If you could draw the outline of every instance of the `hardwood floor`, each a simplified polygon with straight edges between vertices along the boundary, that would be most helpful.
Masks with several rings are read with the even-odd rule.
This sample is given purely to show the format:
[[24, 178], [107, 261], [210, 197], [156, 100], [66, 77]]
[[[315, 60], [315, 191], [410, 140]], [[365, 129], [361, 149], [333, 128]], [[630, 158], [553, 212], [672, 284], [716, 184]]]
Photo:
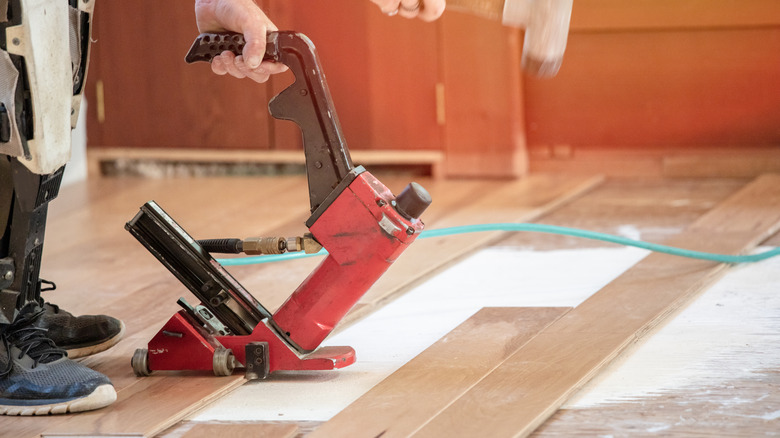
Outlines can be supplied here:
[[[244, 237], [260, 235], [293, 235], [303, 233], [308, 203], [303, 177], [288, 176], [271, 178], [147, 179], [119, 178], [96, 179], [66, 187], [52, 205], [44, 255], [43, 277], [57, 282], [59, 288], [43, 297], [75, 313], [107, 313], [122, 318], [128, 326], [128, 335], [116, 348], [83, 361], [111, 378], [119, 393], [119, 400], [109, 408], [87, 414], [39, 418], [0, 418], [2, 436], [26, 437], [68, 434], [113, 434], [158, 435], [204, 405], [242, 384], [242, 375], [223, 378], [183, 372], [135, 378], [128, 363], [134, 349], [145, 345], [166, 319], [178, 310], [176, 299], [189, 293], [122, 228], [144, 202], [154, 199], [194, 237]], [[736, 235], [722, 242], [735, 250], [760, 243], [774, 232], [780, 202], [774, 189], [777, 177], [769, 177], [743, 201], [733, 205], [723, 201], [748, 186], [748, 180], [610, 180], [602, 184], [600, 178], [535, 175], [519, 181], [461, 180], [421, 180], [433, 195], [434, 203], [423, 218], [430, 229], [481, 222], [534, 221], [613, 232], [629, 225], [647, 241], [672, 240], [686, 246], [705, 245], [718, 249], [721, 244], [706, 238], [714, 233]], [[497, 233], [420, 241], [367, 293], [344, 323], [354, 323], [466, 255], [490, 244], [547, 249], [606, 245], [564, 237]], [[267, 307], [274, 310], [316, 265], [316, 259], [278, 265], [231, 267], [231, 272]], [[663, 268], [672, 284], [693, 273], [691, 294], [703, 288], [700, 269], [714, 269], [695, 263], [679, 265], [683, 268]], [[420, 435], [441, 436], [447, 428], [430, 421]], [[406, 184], [406, 178], [386, 177], [380, 178], [396, 193]], [[164, 436], [177, 436], [198, 426], [184, 422], [167, 431]], [[544, 415], [526, 423], [535, 426], [556, 411], [557, 400], [545, 406]], [[317, 432], [317, 425], [300, 425], [299, 433], [327, 434], [329, 424]], [[289, 436], [291, 428], [268, 428], [270, 436]], [[707, 219], [719, 208], [730, 208], [726, 219]], [[533, 432], [533, 427], [522, 428], [513, 419], [512, 434]], [[537, 341], [534, 355], [545, 355], [547, 342]], [[655, 256], [647, 275], [656, 276], [653, 266], [668, 266]], [[454, 414], [460, 404], [470, 410], [465, 398], [446, 409]], [[547, 429], [566, 413], [556, 415], [539, 431]], [[590, 316], [607, 304], [592, 303]], [[648, 322], [666, 314], [662, 311], [646, 316]], [[624, 287], [615, 289], [604, 303], [609, 303]], [[664, 308], [664, 301], [648, 300], [647, 304]], [[723, 228], [723, 224], [739, 227], [734, 234]], [[348, 422], [346, 412], [332, 421]], [[645, 330], [640, 323], [627, 331]], [[656, 286], [662, 289], [670, 287], [661, 281]], [[588, 343], [588, 333], [582, 333], [582, 341]], [[755, 222], [758, 217], [769, 218], [764, 222]], [[500, 378], [494, 385], [506, 386]], [[575, 378], [569, 387], [580, 385]]]

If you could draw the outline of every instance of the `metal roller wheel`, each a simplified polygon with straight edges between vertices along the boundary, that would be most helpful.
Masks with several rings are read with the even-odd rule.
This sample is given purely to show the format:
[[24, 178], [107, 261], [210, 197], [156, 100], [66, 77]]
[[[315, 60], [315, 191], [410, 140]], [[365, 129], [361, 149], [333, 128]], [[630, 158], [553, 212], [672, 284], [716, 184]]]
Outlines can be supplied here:
[[148, 366], [148, 349], [136, 349], [132, 357], [131, 361], [131, 365], [136, 376], [143, 377], [148, 376], [152, 373]]
[[219, 347], [214, 351], [213, 358], [213, 371], [216, 376], [228, 376], [232, 374], [236, 366], [236, 361], [231, 349], [227, 349], [223, 347]]

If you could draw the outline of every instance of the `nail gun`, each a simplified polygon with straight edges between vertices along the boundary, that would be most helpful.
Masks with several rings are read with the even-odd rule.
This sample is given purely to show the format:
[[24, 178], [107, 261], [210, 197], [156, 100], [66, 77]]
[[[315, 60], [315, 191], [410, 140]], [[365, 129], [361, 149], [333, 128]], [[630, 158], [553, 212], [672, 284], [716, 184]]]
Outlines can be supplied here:
[[[271, 100], [268, 106], [272, 117], [294, 121], [301, 128], [309, 191], [311, 217], [304, 223], [309, 231], [305, 236], [291, 239], [279, 238], [221, 242], [195, 240], [154, 201], [146, 202], [125, 228], [195, 295], [201, 304], [193, 305], [180, 298], [181, 310], [172, 316], [148, 344], [148, 348], [136, 350], [131, 362], [135, 375], [145, 376], [156, 370], [211, 370], [217, 375], [231, 375], [235, 368], [244, 368], [247, 379], [263, 378], [276, 370], [326, 370], [345, 367], [355, 362], [355, 351], [350, 347], [320, 347], [321, 343], [359, 299], [417, 237], [424, 226], [419, 218], [431, 201], [428, 191], [412, 182], [397, 196], [361, 166], [353, 166], [314, 46], [307, 36], [287, 31], [268, 34], [265, 58], [286, 64], [295, 75], [295, 82]], [[316, 251], [320, 246], [328, 249], [329, 255], [273, 314], [264, 307], [211, 256], [211, 252], [276, 253], [297, 250]], [[240, 54], [245, 42], [241, 33], [200, 34], [185, 58], [188, 62], [208, 61], [226, 49]]]

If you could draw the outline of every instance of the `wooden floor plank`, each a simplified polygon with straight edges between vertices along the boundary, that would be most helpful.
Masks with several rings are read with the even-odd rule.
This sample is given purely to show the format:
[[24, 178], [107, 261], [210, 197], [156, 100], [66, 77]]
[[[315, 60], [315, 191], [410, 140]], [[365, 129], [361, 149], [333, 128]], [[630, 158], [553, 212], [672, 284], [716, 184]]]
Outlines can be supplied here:
[[[211, 399], [243, 382], [241, 375], [224, 378], [204, 377], [212, 386], [202, 386], [200, 379], [171, 375], [149, 380], [135, 378], [128, 364], [133, 349], [143, 346], [177, 308], [175, 302], [178, 296], [189, 297], [188, 291], [123, 229], [123, 224], [133, 216], [143, 202], [154, 198], [195, 238], [300, 233], [309, 210], [304, 177], [275, 178], [241, 178], [144, 180], [140, 179], [97, 179], [76, 187], [74, 196], [63, 189], [62, 199], [85, 203], [79, 207], [70, 204], [59, 213], [53, 207], [44, 259], [44, 276], [58, 282], [59, 289], [44, 297], [77, 313], [108, 313], [122, 318], [128, 326], [126, 338], [115, 347], [83, 362], [110, 376], [119, 391], [119, 402], [94, 413], [60, 417], [0, 419], [0, 430], [14, 437], [33, 437], [42, 434], [66, 433], [70, 430], [86, 431], [94, 424], [93, 432], [120, 434], [134, 429], [150, 436], [160, 432], [174, 421], [202, 406], [201, 398]], [[421, 181], [431, 191], [436, 201], [424, 218], [429, 227], [467, 224], [469, 219], [488, 218], [487, 207], [518, 220], [529, 220], [598, 183], [600, 178], [532, 176], [520, 182], [500, 181]], [[274, 310], [302, 279], [318, 261], [307, 261], [230, 270], [258, 299]], [[431, 272], [427, 265], [408, 267], [417, 271], [391, 274], [402, 276], [402, 281], [390, 281], [369, 305], [374, 309], [385, 296], [392, 295], [401, 287]], [[397, 194], [408, 178], [394, 177], [381, 179]], [[430, 258], [440, 266], [453, 261], [455, 256], [438, 252]], [[153, 394], [161, 402], [152, 404], [141, 393]], [[176, 403], [164, 403], [167, 397], [176, 398]], [[140, 423], [125, 417], [131, 416], [141, 418]], [[479, 205], [478, 214], [468, 212]]]
[[221, 437], [238, 438], [292, 438], [296, 436], [299, 430], [298, 425], [287, 423], [255, 423], [248, 422], [244, 423], [204, 423], [188, 424], [186, 430], [175, 430], [176, 433], [166, 433], [159, 436], [159, 438], [217, 438]]
[[[169, 317], [178, 310], [176, 299], [189, 293], [163, 266], [123, 229], [124, 223], [133, 216], [144, 202], [154, 198], [192, 234], [199, 237], [248, 236], [261, 232], [264, 225], [277, 227], [282, 223], [296, 224], [302, 229], [308, 206], [305, 176], [273, 178], [189, 178], [160, 180], [129, 178], [102, 178], [63, 188], [61, 198], [52, 203], [42, 275], [57, 282], [58, 290], [44, 294], [44, 299], [56, 303], [77, 314], [104, 313], [120, 318], [128, 325], [125, 338], [109, 351], [80, 361], [109, 376], [118, 392], [120, 401], [129, 397], [122, 392], [145, 381], [135, 377], [129, 365], [129, 359], [136, 348], [143, 347]], [[82, 420], [80, 415], [39, 418], [0, 418], [0, 429], [14, 437], [37, 437], [42, 432], [59, 424]], [[59, 200], [83, 203], [77, 208], [70, 203], [57, 210]], [[220, 382], [216, 394], [222, 394], [226, 382]]]
[[[657, 254], [652, 254], [546, 329], [511, 356], [506, 361], [414, 435], [419, 437], [472, 436], [511, 437], [526, 436], [553, 414], [567, 398], [580, 388], [629, 345], [637, 341], [674, 311], [684, 305], [718, 278], [726, 265]], [[707, 213], [669, 244], [703, 251], [738, 253], [748, 250], [780, 228], [780, 175], [769, 175], [759, 178]]]
[[307, 437], [407, 437], [459, 397], [534, 336], [567, 312], [570, 308], [484, 308], [398, 370], [312, 433]]
[[[47, 233], [42, 270], [42, 277], [58, 282], [58, 291], [44, 295], [44, 298], [68, 308], [76, 307], [79, 312], [96, 312], [105, 307], [107, 301], [126, 296], [138, 288], [159, 282], [167, 272], [123, 227], [135, 214], [144, 202], [154, 199], [194, 237], [247, 237], [261, 233], [264, 225], [270, 228], [297, 219], [300, 231], [305, 230], [301, 219], [309, 209], [306, 197], [306, 180], [302, 177], [281, 178], [183, 179], [166, 180], [166, 185], [157, 180], [123, 179], [106, 178], [92, 183], [91, 192], [79, 209], [67, 208], [61, 215], [56, 208], [57, 202], [53, 203]], [[84, 301], [82, 294], [65, 291], [86, 291], [90, 297], [99, 296], [99, 300]], [[68, 194], [69, 186], [62, 190]]]
[[[120, 435], [125, 434], [146, 437], [151, 437], [175, 424], [191, 412], [196, 411], [227, 392], [242, 384], [241, 380], [233, 378], [223, 379], [212, 376], [182, 373], [183, 375], [151, 376], [119, 393], [119, 398], [109, 409], [87, 412], [72, 416], [52, 430], [42, 432], [42, 437], [66, 435], [87, 436]], [[166, 415], [158, 415], [161, 410]]]

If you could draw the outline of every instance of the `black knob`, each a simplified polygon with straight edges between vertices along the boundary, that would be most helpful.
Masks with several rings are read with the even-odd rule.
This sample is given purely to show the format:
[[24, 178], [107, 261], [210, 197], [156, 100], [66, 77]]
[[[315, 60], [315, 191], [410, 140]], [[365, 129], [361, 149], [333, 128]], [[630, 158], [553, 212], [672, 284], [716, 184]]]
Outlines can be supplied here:
[[427, 190], [417, 183], [411, 182], [396, 198], [395, 205], [396, 210], [402, 215], [408, 219], [418, 219], [431, 203], [432, 201], [431, 197]]

